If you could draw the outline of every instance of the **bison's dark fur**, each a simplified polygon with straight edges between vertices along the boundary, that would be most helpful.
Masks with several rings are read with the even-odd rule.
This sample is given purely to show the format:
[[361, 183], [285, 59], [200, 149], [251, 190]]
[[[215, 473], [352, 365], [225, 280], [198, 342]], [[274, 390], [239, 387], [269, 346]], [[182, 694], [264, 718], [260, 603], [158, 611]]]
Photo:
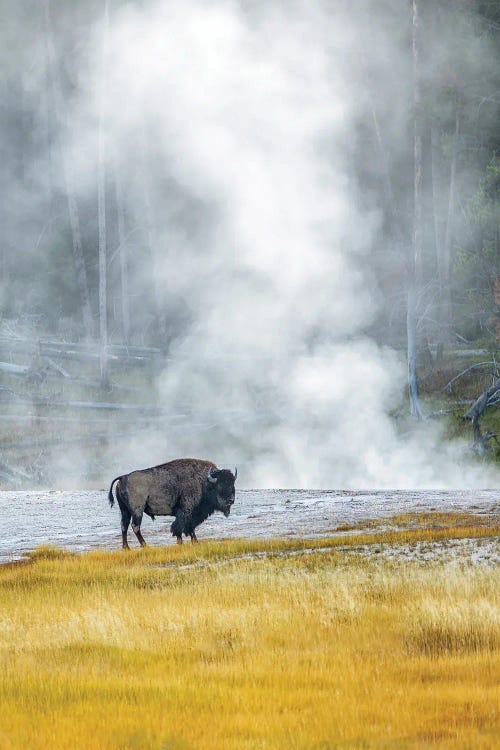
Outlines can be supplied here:
[[190, 536], [196, 542], [195, 528], [217, 509], [228, 516], [234, 502], [236, 473], [223, 469], [218, 469], [212, 462], [196, 459], [177, 459], [161, 465], [117, 477], [112, 481], [108, 495], [110, 506], [114, 505], [113, 486], [116, 482], [116, 496], [122, 516], [122, 540], [124, 548], [128, 548], [127, 533], [130, 522], [141, 545], [146, 545], [140, 530], [143, 512], [154, 519], [156, 515], [173, 515], [175, 519], [171, 526], [172, 534], [177, 537], [178, 543], [182, 543], [182, 535]]

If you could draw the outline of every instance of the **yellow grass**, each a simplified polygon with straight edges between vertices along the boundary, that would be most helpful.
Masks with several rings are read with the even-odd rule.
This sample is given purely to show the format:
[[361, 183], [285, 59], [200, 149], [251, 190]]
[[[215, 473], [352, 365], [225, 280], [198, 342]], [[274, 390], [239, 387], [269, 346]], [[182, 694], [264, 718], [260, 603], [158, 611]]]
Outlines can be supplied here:
[[464, 519], [461, 526], [301, 541], [203, 543], [199, 545], [73, 556], [51, 548], [40, 548], [27, 564], [0, 567], [0, 748], [40, 750], [50, 748], [188, 750], [268, 750], [330, 750], [334, 748], [499, 748], [500, 625], [498, 569], [431, 563], [397, 563], [346, 555], [343, 548], [363, 544], [487, 536], [498, 532], [498, 527], [466, 527]]

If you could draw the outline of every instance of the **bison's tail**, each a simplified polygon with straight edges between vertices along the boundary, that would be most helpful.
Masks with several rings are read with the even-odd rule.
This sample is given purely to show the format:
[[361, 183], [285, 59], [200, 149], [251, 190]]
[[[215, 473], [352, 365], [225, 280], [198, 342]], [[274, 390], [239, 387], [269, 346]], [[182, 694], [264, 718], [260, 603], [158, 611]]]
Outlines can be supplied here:
[[113, 485], [122, 477], [116, 477], [116, 478], [112, 480], [109, 491], [108, 495], [108, 499], [111, 507], [113, 507], [115, 499], [113, 493]]

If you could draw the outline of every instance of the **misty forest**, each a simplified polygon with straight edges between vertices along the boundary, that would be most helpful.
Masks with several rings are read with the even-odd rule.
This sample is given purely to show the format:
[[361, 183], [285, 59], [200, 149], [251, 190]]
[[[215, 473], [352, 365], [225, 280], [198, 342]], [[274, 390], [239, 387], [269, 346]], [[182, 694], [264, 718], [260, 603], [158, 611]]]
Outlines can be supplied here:
[[2, 2], [0, 176], [2, 192], [0, 262], [1, 481], [4, 489], [28, 486], [102, 486], [118, 464], [123, 471], [184, 455], [215, 456], [222, 465], [238, 464], [244, 486], [321, 487], [492, 486], [498, 421], [500, 320], [499, 205], [500, 9], [492, 2], [361, 0], [345, 3], [213, 1], [176, 3], [109, 0], [69, 2]]

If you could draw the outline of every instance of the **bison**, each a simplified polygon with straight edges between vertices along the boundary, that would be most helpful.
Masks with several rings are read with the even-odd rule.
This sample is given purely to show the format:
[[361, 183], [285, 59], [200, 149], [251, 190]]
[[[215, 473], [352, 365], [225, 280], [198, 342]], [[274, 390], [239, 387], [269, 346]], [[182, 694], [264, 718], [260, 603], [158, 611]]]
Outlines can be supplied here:
[[235, 481], [237, 477], [237, 470], [233, 473], [226, 469], [218, 469], [215, 464], [209, 461], [188, 458], [175, 460], [150, 468], [135, 471], [115, 478], [111, 483], [108, 498], [112, 508], [114, 504], [113, 486], [116, 482], [116, 497], [121, 513], [122, 543], [124, 549], [128, 549], [127, 533], [130, 522], [141, 546], [146, 545], [140, 529], [144, 512], [153, 519], [158, 515], [171, 515], [176, 517], [171, 526], [171, 532], [177, 539], [178, 544], [182, 544], [182, 535], [190, 536], [193, 542], [197, 542], [195, 528], [215, 511], [222, 511], [227, 518], [235, 499]]

